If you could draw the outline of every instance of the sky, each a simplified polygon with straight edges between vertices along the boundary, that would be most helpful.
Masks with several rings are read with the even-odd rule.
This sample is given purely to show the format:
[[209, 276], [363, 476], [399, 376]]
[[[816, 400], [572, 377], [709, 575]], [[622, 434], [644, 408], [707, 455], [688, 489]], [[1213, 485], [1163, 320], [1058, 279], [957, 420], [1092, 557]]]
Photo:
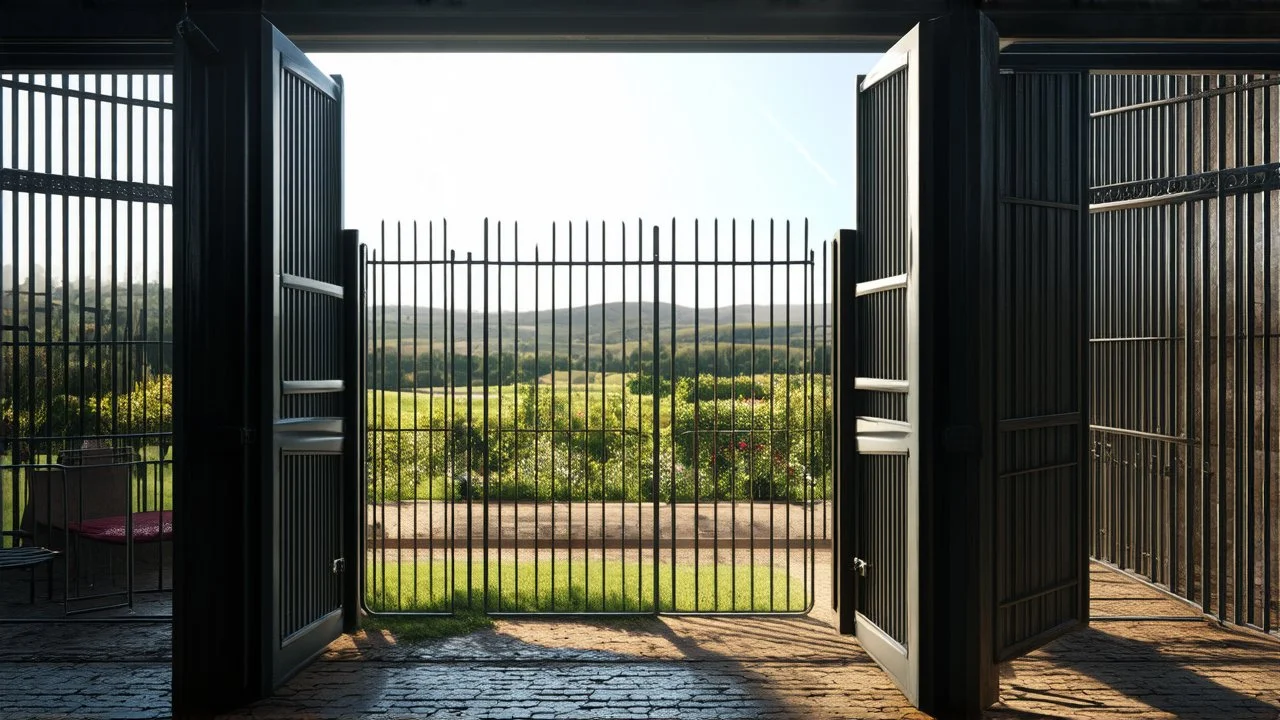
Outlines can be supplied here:
[[[757, 253], [767, 253], [769, 219], [774, 219], [778, 257], [785, 256], [785, 221], [791, 220], [792, 253], [799, 258], [805, 248], [804, 221], [812, 248], [853, 224], [853, 105], [856, 77], [870, 69], [877, 56], [842, 54], [443, 54], [398, 55], [311, 54], [324, 72], [343, 76], [345, 91], [346, 224], [381, 254], [394, 253], [395, 222], [401, 222], [403, 248], [409, 247], [413, 220], [422, 239], [429, 221], [438, 243], [445, 218], [451, 248], [482, 254], [484, 219], [489, 218], [491, 238], [503, 222], [504, 256], [510, 259], [513, 222], [519, 222], [521, 256], [531, 256], [535, 243], [545, 260], [554, 221], [563, 255], [568, 222], [574, 223], [575, 257], [581, 258], [584, 223], [591, 223], [592, 255], [598, 258], [600, 223], [604, 221], [611, 258], [620, 256], [622, 224], [627, 224], [628, 257], [637, 257], [636, 231], [643, 218], [647, 259], [653, 225], [659, 225], [663, 255], [668, 253], [673, 218], [681, 258], [691, 257], [694, 219], [700, 219], [698, 252], [711, 259], [715, 245], [707, 240], [713, 219], [721, 222], [721, 253], [729, 256], [729, 221], [738, 220], [738, 252], [748, 254], [748, 222], [757, 220]], [[592, 277], [589, 297], [555, 298], [556, 306], [600, 301], [619, 298], [619, 276]], [[741, 303], [750, 278], [743, 274], [736, 299], [701, 288], [700, 303]], [[677, 302], [690, 305], [691, 270], [677, 279]], [[702, 274], [702, 285], [711, 286], [711, 274]], [[792, 300], [802, 292], [797, 278]]]
[[[756, 253], [768, 255], [768, 220], [774, 219], [777, 257], [786, 255], [785, 222], [791, 220], [790, 249], [796, 258], [805, 250], [804, 221], [811, 248], [853, 224], [853, 102], [856, 77], [870, 69], [877, 56], [840, 54], [310, 54], [320, 70], [343, 76], [345, 91], [345, 222], [382, 256], [391, 248], [382, 242], [384, 220], [391, 235], [400, 221], [408, 249], [415, 220], [424, 256], [427, 222], [438, 240], [446, 218], [451, 248], [482, 254], [485, 218], [494, 237], [501, 221], [509, 259], [514, 222], [519, 224], [521, 256], [548, 255], [553, 222], [563, 255], [570, 222], [574, 225], [575, 257], [582, 258], [585, 223], [589, 222], [593, 257], [598, 257], [602, 221], [611, 258], [620, 256], [623, 222], [627, 227], [627, 257], [637, 257], [636, 234], [643, 218], [646, 259], [653, 226], [660, 226], [662, 253], [667, 256], [674, 218], [680, 256], [710, 259], [716, 245], [708, 240], [713, 219], [721, 221], [721, 254], [729, 255], [729, 222], [738, 220], [738, 251], [749, 254], [748, 222], [756, 220]], [[133, 255], [132, 273], [170, 282], [171, 262], [144, 250], [171, 236], [169, 213], [137, 209], [131, 230], [125, 211], [85, 219], [116, 230], [118, 278]], [[157, 149], [173, 135], [171, 113], [139, 109], [131, 127], [123, 117], [102, 119], [103, 132], [133, 132], [136, 145], [151, 148], [144, 163], [139, 148], [132, 180], [172, 182], [172, 167]], [[43, 257], [44, 236], [77, 232], [79, 207], [71, 204], [68, 231], [61, 228], [61, 198], [55, 198], [51, 224], [38, 217], [37, 265], [49, 266], [59, 279], [64, 261], [54, 240], [55, 258]], [[18, 115], [24, 139], [14, 160], [10, 111], [2, 113], [4, 167], [25, 167], [23, 144], [32, 141], [43, 148], [44, 107], [36, 106], [36, 136], [27, 141], [22, 92]], [[556, 306], [616, 298], [622, 283], [607, 275], [595, 278], [592, 296], [554, 298]], [[14, 261], [12, 217], [2, 227], [4, 264]], [[63, 159], [55, 146], [52, 169], [80, 173], [78, 157]], [[171, 99], [171, 84], [150, 78], [144, 94]], [[675, 280], [678, 302], [690, 302], [689, 273]], [[140, 76], [131, 86], [102, 87], [103, 91], [144, 93]], [[18, 267], [27, 272], [26, 238], [19, 237]], [[738, 299], [699, 295], [700, 304], [742, 302]], [[78, 237], [70, 239], [70, 265], [79, 266]], [[111, 258], [87, 258], [91, 267], [112, 268]], [[51, 109], [56, 134], [63, 108], [55, 102]], [[28, 207], [16, 207], [22, 235]], [[692, 243], [694, 219], [700, 219], [700, 243]], [[14, 93], [5, 88], [0, 104], [13, 103]], [[142, 215], [147, 214], [147, 242], [142, 242]], [[11, 198], [0, 212], [15, 214]], [[73, 111], [69, 126], [75, 133], [78, 119]], [[38, 152], [34, 170], [45, 170]]]

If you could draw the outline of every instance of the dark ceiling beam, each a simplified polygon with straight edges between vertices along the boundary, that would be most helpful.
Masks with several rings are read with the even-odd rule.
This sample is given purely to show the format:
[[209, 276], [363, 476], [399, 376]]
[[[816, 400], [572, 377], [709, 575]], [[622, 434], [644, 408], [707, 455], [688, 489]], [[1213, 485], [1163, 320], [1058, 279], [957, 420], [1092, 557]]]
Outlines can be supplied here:
[[400, 0], [373, 0], [357, 3], [350, 0], [265, 0], [264, 12], [280, 28], [308, 49], [370, 49], [374, 43], [386, 49], [467, 50], [621, 50], [640, 51], [737, 50], [776, 51], [799, 50], [882, 51], [918, 22], [947, 12], [947, 0], [647, 0], [555, 0], [541, 3], [515, 0], [430, 0], [423, 2]]
[[[943, 13], [956, 4], [977, 3], [991, 17], [1003, 39], [1083, 41], [1108, 40], [1268, 39], [1280, 36], [1280, 0], [907, 0], [191, 0], [191, 13], [197, 18], [222, 10], [261, 11], [284, 32], [309, 50], [392, 51], [536, 50], [545, 51], [882, 51], [916, 23]], [[184, 6], [183, 0], [0, 0], [0, 63], [23, 58], [52, 57], [70, 42], [96, 41], [86, 47], [86, 57], [144, 63], [165, 55]], [[143, 42], [125, 51], [119, 44]]]
[[1103, 72], [1215, 72], [1273, 72], [1280, 68], [1280, 43], [1234, 42], [1206, 43], [1202, 42], [1050, 43], [1037, 41], [1007, 45], [1000, 56], [1002, 68], [1018, 70], [1085, 70]]
[[1121, 10], [1108, 10], [1103, 2], [1076, 8], [1061, 8], [1054, 10], [1034, 10], [1031, 2], [983, 8], [998, 29], [1001, 40], [1128, 41], [1270, 40], [1280, 35], [1280, 1], [1265, 0], [1250, 4], [1251, 10], [1213, 9], [1214, 2], [1204, 1], [1197, 9], [1187, 9], [1188, 3], [1178, 2]]

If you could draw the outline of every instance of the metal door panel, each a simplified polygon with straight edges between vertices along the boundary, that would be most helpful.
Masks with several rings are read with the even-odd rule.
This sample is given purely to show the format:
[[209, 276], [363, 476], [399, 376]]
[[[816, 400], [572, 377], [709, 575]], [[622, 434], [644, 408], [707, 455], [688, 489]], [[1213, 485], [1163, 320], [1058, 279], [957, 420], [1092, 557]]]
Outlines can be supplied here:
[[1084, 77], [1078, 73], [1002, 74], [998, 125], [1000, 154], [995, 254], [995, 395], [996, 421], [994, 471], [995, 570], [994, 651], [997, 660], [1007, 660], [1030, 651], [1086, 621], [1088, 600], [1088, 565], [1086, 539], [1085, 389], [1086, 305], [1084, 177]]
[[341, 632], [343, 601], [342, 495], [350, 444], [345, 435], [351, 422], [346, 394], [359, 391], [348, 383], [350, 354], [344, 351], [350, 330], [345, 316], [350, 270], [342, 229], [341, 186], [342, 87], [339, 81], [324, 75], [280, 32], [264, 22], [264, 154], [265, 224], [263, 256], [267, 292], [264, 348], [271, 439], [264, 443], [268, 498], [266, 523], [271, 529], [266, 586], [271, 589], [265, 638], [273, 683], [282, 683]]
[[920, 702], [918, 614], [919, 556], [918, 502], [919, 490], [919, 290], [916, 283], [919, 254], [918, 194], [920, 75], [918, 63], [920, 27], [906, 35], [859, 84], [857, 103], [857, 235], [839, 249], [850, 256], [845, 268], [853, 274], [854, 297], [848, 324], [855, 331], [842, 337], [842, 345], [851, 355], [852, 387], [856, 452], [842, 476], [842, 489], [853, 496], [847, 506], [853, 513], [852, 547], [856, 637], [890, 675], [913, 704]]

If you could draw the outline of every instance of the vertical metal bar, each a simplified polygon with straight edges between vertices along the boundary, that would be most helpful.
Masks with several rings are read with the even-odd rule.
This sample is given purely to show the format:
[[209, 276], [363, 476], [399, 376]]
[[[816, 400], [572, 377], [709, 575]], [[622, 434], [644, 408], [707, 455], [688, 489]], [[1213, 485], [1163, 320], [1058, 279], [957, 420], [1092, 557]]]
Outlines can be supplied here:
[[[497, 392], [497, 423], [495, 433], [500, 447], [504, 445], [503, 438], [506, 433], [503, 423], [503, 399], [505, 380], [503, 369], [503, 322], [502, 289], [503, 285], [502, 240], [502, 225], [500, 220], [497, 225], [496, 249], [497, 271], [496, 293], [497, 319], [497, 380], [486, 377], [486, 399], [492, 386]], [[499, 473], [497, 498], [498, 506], [497, 541], [497, 609], [501, 612], [503, 603], [503, 506], [502, 477]], [[488, 432], [486, 432], [486, 465], [488, 466], [487, 454], [492, 443]], [[488, 283], [489, 271], [486, 267], [485, 283]], [[487, 563], [489, 550], [486, 543], [485, 555]], [[486, 509], [489, 503], [489, 497], [486, 492]], [[517, 390], [513, 384], [513, 393]], [[489, 415], [486, 411], [486, 423]], [[488, 584], [486, 572], [486, 589]], [[489, 335], [486, 331], [486, 342]], [[518, 517], [518, 506], [515, 511]], [[488, 521], [484, 524], [488, 529]], [[518, 352], [513, 355], [518, 358]]]
[[[786, 267], [784, 284], [786, 331], [784, 335], [785, 371], [784, 425], [786, 441], [784, 445], [784, 452], [789, 453], [792, 434], [791, 399], [791, 330], [791, 305], [792, 247], [790, 231], [790, 221], [786, 220], [785, 225], [784, 241], [786, 249], [785, 255]], [[783, 480], [786, 489], [783, 494], [785, 516], [785, 553], [787, 609], [790, 610], [791, 584], [791, 505], [792, 497], [790, 456], [784, 455], [787, 463]], [[771, 593], [771, 609], [773, 609], [773, 593]], [[771, 572], [771, 580], [777, 573]]]
[[[758, 268], [755, 232], [755, 219], [750, 222], [750, 251], [751, 259], [750, 292], [751, 301], [750, 312], [751, 339], [750, 354], [751, 380], [753, 384], [753, 402], [751, 407], [748, 440], [748, 486], [750, 542], [749, 549], [749, 574], [750, 610], [756, 610], [755, 554], [755, 503], [757, 494], [756, 461], [755, 440], [757, 436], [757, 414], [754, 402], [754, 384], [757, 379], [756, 277]], [[773, 388], [770, 386], [770, 397]]]
[[[1196, 236], [1199, 242], [1201, 279], [1199, 316], [1200, 336], [1199, 388], [1201, 392], [1200, 453], [1200, 569], [1201, 609], [1206, 614], [1211, 612], [1210, 563], [1210, 480], [1213, 474], [1211, 467], [1209, 438], [1210, 398], [1209, 366], [1210, 354], [1210, 291], [1216, 271], [1212, 268], [1210, 258], [1210, 227], [1209, 200], [1200, 202], [1200, 227]], [[1201, 156], [1199, 165], [1202, 170], [1209, 166], [1211, 121], [1209, 115], [1210, 101], [1206, 99], [1199, 102]], [[1201, 77], [1200, 86], [1204, 90], [1205, 79]], [[1218, 208], [1216, 200], [1213, 207]]]
[[[600, 472], [600, 544], [601, 590], [601, 611], [606, 610], [608, 566], [606, 562], [606, 482], [604, 458], [608, 457], [606, 426], [606, 383], [607, 361], [606, 341], [608, 336], [606, 293], [607, 230], [605, 222], [601, 220], [600, 237], [600, 279], [601, 297], [599, 305], [601, 310], [600, 331], [600, 442], [602, 457]], [[625, 576], [621, 582], [625, 587]]]
[[[677, 518], [677, 478], [675, 437], [676, 421], [676, 387], [675, 366], [676, 344], [676, 288], [677, 280], [676, 221], [673, 217], [671, 225], [670, 294], [670, 344], [668, 360], [669, 370], [670, 407], [669, 432], [671, 483], [670, 505], [671, 509], [671, 565], [670, 569], [671, 583], [671, 610], [676, 611], [678, 602], [676, 535], [678, 531]], [[655, 386], [659, 385], [655, 375]]]
[[660, 599], [659, 530], [660, 526], [659, 503], [660, 487], [659, 408], [660, 396], [658, 391], [660, 378], [658, 362], [659, 332], [659, 230], [655, 224], [652, 235], [653, 295], [651, 321], [651, 399], [652, 403], [651, 424], [651, 474], [652, 532], [653, 592], [653, 612], [657, 613], [661, 610]]
[[[519, 396], [523, 374], [520, 351], [520, 311], [519, 307], [521, 266], [517, 264], [513, 269], [512, 316], [514, 323], [512, 337], [514, 374], [512, 379], [513, 429], [520, 427], [521, 419]], [[520, 564], [519, 551], [521, 538], [520, 531], [521, 492], [520, 463], [517, 459], [513, 464], [513, 549], [512, 556], [514, 595], [516, 607], [522, 607], [523, 603], [520, 588]], [[512, 258], [519, 261], [518, 222], [513, 223]], [[517, 452], [521, 451], [523, 438], [517, 430], [513, 444]], [[536, 301], [535, 303], [535, 325], [536, 323]]]
[[[6, 478], [10, 478], [11, 502], [8, 508], [0, 503], [0, 514], [7, 512], [10, 516], [11, 527], [18, 527], [20, 522], [17, 506], [22, 502], [17, 470], [12, 470], [0, 477], [0, 483]], [[0, 88], [0, 125], [5, 114], [6, 97], [15, 109], [18, 101], [16, 88], [7, 93]], [[0, 378], [4, 375], [6, 360], [4, 349], [11, 346], [11, 342], [4, 339], [4, 331], [0, 330]], [[4, 228], [5, 214], [11, 210], [4, 193], [0, 192], [0, 228]], [[10, 331], [13, 344], [18, 339], [16, 326], [17, 314], [16, 292], [17, 286], [16, 281], [12, 286], [15, 293], [14, 314], [15, 328]], [[0, 535], [0, 548], [17, 546], [17, 537], [10, 540]], [[16, 122], [9, 133], [11, 143], [16, 143], [17, 127]], [[19, 464], [17, 448], [13, 447], [12, 465]], [[12, 376], [17, 377], [16, 343], [15, 348]], [[4, 138], [0, 137], [0, 157], [4, 154]], [[34, 600], [35, 574], [32, 570], [32, 600]], [[4, 297], [8, 294], [5, 290], [0, 296], [0, 307], [6, 301]], [[13, 76], [0, 73], [0, 79], [8, 79]], [[12, 236], [15, 249], [18, 242], [16, 233]], [[8, 194], [16, 204], [16, 193]], [[16, 205], [11, 212], [16, 218]], [[0, 289], [3, 285], [3, 278], [0, 278]], [[0, 256], [4, 252], [0, 245]], [[14, 166], [18, 165], [14, 157]], [[51, 581], [48, 588], [52, 589]], [[83, 283], [80, 284], [83, 292]], [[16, 262], [14, 266], [16, 272]]]
[[[635, 441], [636, 501], [636, 573], [637, 577], [636, 598], [636, 611], [643, 609], [645, 576], [643, 559], [644, 547], [644, 484], [646, 480], [643, 470], [644, 403], [637, 392], [634, 437]], [[644, 287], [642, 274], [645, 260], [643, 255], [644, 225], [642, 219], [637, 218], [635, 271], [636, 289], [635, 307], [636, 325], [636, 338], [635, 361], [632, 365], [635, 376], [639, 377], [643, 370], [643, 354], [644, 339], [642, 301]], [[626, 405], [626, 394], [629, 384], [624, 381], [624, 412]], [[624, 267], [624, 294], [626, 285]], [[624, 254], [626, 245], [624, 236]]]
[[768, 427], [766, 448], [769, 454], [767, 461], [768, 476], [769, 527], [769, 609], [774, 611], [775, 579], [775, 551], [776, 539], [775, 516], [776, 460], [776, 446], [775, 407], [777, 391], [776, 358], [775, 336], [777, 323], [775, 313], [777, 304], [776, 299], [777, 252], [774, 220], [771, 218], [769, 224], [769, 339], [768, 372], [769, 382]]
[[[1226, 258], [1225, 254], [1226, 224], [1226, 197], [1220, 183], [1217, 194], [1217, 271], [1219, 276], [1217, 304], [1218, 309], [1217, 346], [1217, 392], [1216, 403], [1217, 433], [1217, 517], [1216, 540], [1217, 544], [1218, 616], [1225, 617], [1226, 609], [1225, 601], [1227, 588], [1225, 523], [1227, 519], [1225, 510], [1226, 478], [1225, 396], [1226, 392], [1226, 381], [1224, 348], [1226, 327]], [[1220, 167], [1225, 161], [1226, 141], [1224, 96], [1220, 94], [1216, 98], [1217, 145], [1218, 149], [1216, 160]], [[1217, 86], [1221, 87], [1224, 83], [1224, 77], [1219, 74]]]
[[[378, 366], [382, 381], [380, 386], [381, 411], [378, 421], [380, 429], [380, 455], [381, 467], [379, 489], [379, 498], [383, 532], [381, 547], [381, 561], [379, 569], [383, 602], [387, 603], [386, 593], [387, 575], [387, 545], [386, 530], [387, 478], [386, 474], [387, 462], [387, 417], [386, 340], [387, 329], [386, 318], [387, 309], [386, 292], [386, 265], [381, 268], [380, 298], [381, 302], [381, 318], [378, 327], [375, 331], [375, 338], [381, 359]], [[381, 236], [380, 248], [382, 256], [385, 262], [387, 254], [386, 225], [384, 221], [380, 226]]]
[[[403, 231], [401, 222], [396, 221], [396, 254], [395, 261], [396, 287], [396, 355], [394, 384], [396, 416], [395, 439], [397, 460], [404, 457], [404, 415], [402, 411], [403, 347], [403, 284], [404, 274]], [[398, 529], [403, 527], [404, 491], [403, 481], [405, 469], [402, 462], [396, 462], [396, 501], [395, 514]], [[404, 603], [404, 586], [403, 582], [404, 568], [399, 545], [397, 542], [396, 555], [397, 608], [402, 610]]]
[[475, 469], [474, 446], [474, 352], [475, 348], [473, 334], [474, 321], [473, 304], [474, 297], [473, 252], [468, 250], [466, 257], [466, 344], [467, 348], [466, 381], [466, 462], [465, 466], [466, 480], [465, 492], [466, 510], [466, 548], [467, 608], [474, 609], [473, 596], [474, 541], [473, 514], [473, 500], [475, 493], [474, 473]]
[[[583, 491], [583, 559], [584, 565], [582, 574], [583, 588], [583, 611], [589, 610], [589, 588], [590, 556], [591, 547], [589, 539], [590, 523], [589, 516], [590, 506], [589, 493], [590, 485], [588, 469], [588, 454], [590, 427], [590, 400], [589, 327], [590, 297], [589, 293], [590, 239], [589, 235], [590, 221], [584, 221], [583, 298], [583, 365], [582, 369], [583, 387], [581, 439], [581, 466]], [[572, 350], [573, 336], [570, 332], [570, 348], [569, 355], [571, 372], [573, 367]], [[571, 292], [569, 307], [571, 323], [573, 307]], [[574, 389], [570, 381], [570, 396], [571, 400]], [[572, 282], [573, 272], [571, 264], [570, 277]], [[574, 258], [570, 250], [570, 261]]]
[[711, 471], [713, 514], [713, 611], [720, 612], [720, 586], [719, 582], [720, 550], [719, 532], [720, 528], [719, 511], [723, 495], [721, 487], [721, 475], [723, 471], [719, 468], [721, 417], [721, 378], [728, 376], [731, 402], [735, 391], [736, 381], [730, 368], [730, 375], [723, 375], [721, 368], [720, 337], [720, 280], [721, 272], [718, 221], [717, 217], [713, 222], [713, 306], [714, 310], [713, 331], [713, 431], [711, 435]]
[[[428, 279], [427, 297], [428, 376], [432, 391], [428, 394], [428, 457], [435, 458], [435, 438], [437, 430], [445, 424], [437, 425], [435, 410], [437, 381], [435, 373], [436, 351], [434, 278], [436, 273], [436, 266], [434, 235], [434, 223], [428, 221]], [[428, 579], [428, 593], [433, 606], [436, 598], [435, 581], [435, 566], [436, 562], [435, 547], [435, 478], [432, 472], [432, 477], [428, 478], [428, 527], [427, 531], [428, 561], [427, 575]], [[416, 559], [419, 547], [415, 538], [413, 550]], [[444, 268], [442, 255], [440, 269], [443, 284]], [[442, 381], [439, 385], [441, 391], [446, 389]], [[442, 297], [441, 308], [446, 307]]]
[[627, 610], [627, 533], [626, 517], [627, 503], [627, 437], [627, 372], [628, 368], [627, 353], [627, 246], [626, 223], [622, 222], [621, 227], [620, 308], [621, 331], [620, 344], [621, 351], [620, 374], [621, 383], [620, 392], [621, 401], [620, 412], [620, 441], [622, 460], [620, 464], [620, 504], [621, 590], [621, 610]]
[[[1240, 583], [1246, 589], [1243, 594], [1247, 609], [1243, 619], [1250, 624], [1257, 624], [1254, 599], [1256, 522], [1255, 477], [1255, 435], [1256, 427], [1254, 347], [1255, 297], [1255, 243], [1252, 233], [1254, 214], [1254, 192], [1237, 201], [1237, 237], [1246, 241], [1244, 267], [1247, 274], [1245, 284], [1245, 313], [1247, 317], [1245, 334], [1245, 380], [1242, 384], [1247, 397], [1245, 420], [1239, 427], [1246, 436], [1244, 445], [1245, 459], [1245, 495], [1247, 499], [1247, 517], [1244, 522], [1240, 534], [1246, 539], [1245, 558], [1245, 571]], [[1255, 146], [1255, 91], [1251, 88], [1246, 91], [1243, 103], [1248, 112], [1237, 118], [1237, 125], [1244, 125], [1244, 133], [1237, 127], [1237, 135], [1244, 135], [1247, 151], [1237, 164], [1256, 165]], [[1247, 226], [1241, 217], [1241, 203], [1244, 207]], [[1246, 84], [1254, 78], [1245, 75]], [[1241, 511], [1237, 507], [1237, 519]]]
[[[1264, 192], [1262, 197], [1264, 234], [1263, 241], [1263, 414], [1262, 426], [1264, 457], [1262, 498], [1263, 510], [1263, 615], [1262, 627], [1265, 632], [1273, 631], [1272, 592], [1272, 541], [1275, 530], [1272, 517], [1271, 487], [1275, 480], [1272, 471], [1272, 374], [1271, 340], [1273, 333], [1271, 308], [1273, 299], [1271, 250], [1273, 224], [1271, 194], [1276, 191]], [[1273, 157], [1271, 128], [1272, 124], [1271, 101], [1273, 87], [1266, 87], [1263, 92], [1263, 133], [1264, 161], [1271, 162]]]
[[483, 320], [482, 358], [483, 397], [482, 401], [483, 455], [484, 470], [483, 475], [482, 520], [482, 576], [484, 585], [482, 597], [483, 606], [486, 612], [489, 610], [489, 525], [490, 489], [489, 481], [490, 467], [490, 432], [489, 417], [490, 405], [489, 401], [491, 382], [489, 367], [489, 275], [490, 266], [489, 261], [490, 240], [488, 219], [485, 218], [483, 239], [484, 247], [482, 264]]
[[[533, 457], [540, 459], [541, 437], [541, 420], [540, 416], [541, 396], [540, 379], [541, 357], [540, 343], [541, 335], [541, 323], [538, 318], [541, 301], [540, 287], [541, 267], [539, 255], [539, 247], [534, 245], [534, 326], [535, 334], [534, 343], [533, 412]], [[534, 601], [539, 604], [541, 597], [540, 571], [541, 561], [540, 534], [540, 514], [541, 496], [539, 483], [540, 477], [540, 462], [535, 461], [533, 469], [534, 473]]]
[[[573, 224], [571, 220], [567, 225], [567, 257], [564, 264], [568, 283], [566, 310], [567, 319], [566, 348], [566, 418], [564, 432], [564, 440], [567, 448], [572, 448], [575, 436], [573, 429], [574, 416], [573, 409], [573, 289], [574, 282], [573, 261]], [[566, 455], [566, 473], [568, 485], [566, 489], [567, 501], [566, 541], [567, 559], [566, 566], [567, 570], [566, 591], [571, 601], [573, 590], [573, 512], [574, 499], [573, 486], [573, 457]]]
[[[731, 610], [737, 610], [737, 523], [736, 519], [737, 501], [737, 472], [738, 466], [736, 449], [732, 445], [734, 439], [738, 437], [737, 414], [738, 399], [734, 396], [730, 403], [730, 451], [733, 461], [730, 467], [730, 521], [731, 549], [730, 588]], [[730, 233], [731, 276], [730, 329], [731, 342], [730, 357], [730, 374], [735, 383], [739, 375], [737, 363], [737, 296], [736, 292], [738, 271], [737, 260], [736, 219], [732, 219]], [[754, 376], [747, 385], [754, 387]]]
[[[694, 364], [693, 387], [694, 399], [693, 446], [693, 457], [692, 462], [694, 493], [694, 526], [693, 530], [694, 546], [694, 612], [700, 611], [700, 578], [699, 574], [700, 548], [700, 508], [699, 504], [700, 492], [700, 479], [699, 466], [701, 459], [699, 437], [702, 427], [700, 421], [700, 381], [701, 371], [699, 347], [702, 343], [700, 331], [700, 281], [701, 269], [697, 262], [700, 260], [699, 223], [695, 218], [694, 227], [693, 257], [694, 322], [693, 345]], [[675, 423], [673, 415], [673, 441]]]
[[[420, 463], [419, 392], [420, 381], [419, 360], [418, 316], [419, 306], [418, 290], [420, 269], [419, 262], [419, 248], [418, 225], [416, 219], [412, 225], [412, 311], [412, 429], [413, 477], [412, 482], [413, 494], [412, 517], [413, 537], [411, 541], [412, 553], [412, 605], [420, 609], [418, 567], [418, 546], [419, 542], [418, 517], [418, 503], [421, 479], [419, 468]], [[404, 558], [401, 553], [401, 565]]]
[[446, 494], [448, 498], [448, 550], [450, 609], [456, 611], [457, 605], [457, 527], [456, 506], [458, 441], [455, 429], [457, 421], [457, 361], [456, 352], [457, 330], [457, 284], [456, 280], [457, 264], [456, 250], [449, 248], [448, 253], [448, 287], [449, 309], [446, 315], [449, 356], [447, 366], [449, 378], [449, 399], [446, 411], [448, 420], [447, 446], [450, 471], [446, 485]]
[[[1231, 516], [1234, 536], [1232, 557], [1234, 586], [1232, 592], [1234, 623], [1241, 624], [1244, 616], [1242, 605], [1245, 594], [1244, 583], [1245, 573], [1242, 561], [1245, 554], [1244, 519], [1242, 515], [1245, 503], [1243, 493], [1245, 485], [1245, 459], [1242, 436], [1245, 431], [1244, 369], [1245, 363], [1241, 345], [1245, 330], [1241, 327], [1244, 316], [1243, 277], [1247, 271], [1242, 264], [1245, 254], [1241, 246], [1244, 239], [1240, 198], [1232, 197], [1229, 202], [1233, 210], [1234, 221], [1234, 234], [1232, 240], [1233, 291], [1232, 344], [1233, 375], [1232, 380], [1232, 411], [1235, 421], [1235, 433], [1233, 499]], [[1238, 87], [1233, 90], [1234, 99], [1231, 125], [1234, 143], [1234, 162], [1237, 167], [1244, 164], [1243, 139], [1245, 135], [1242, 103], [1244, 95]], [[1236, 84], [1248, 78], [1235, 77]]]
[[[813, 507], [816, 493], [815, 481], [818, 477], [814, 470], [816, 451], [816, 416], [815, 405], [817, 394], [815, 383], [819, 377], [816, 369], [817, 355], [816, 284], [816, 257], [809, 240], [808, 219], [805, 223], [805, 245], [808, 250], [808, 274], [807, 293], [809, 357], [807, 443], [806, 456], [809, 509], [807, 513], [809, 524], [806, 540], [809, 546], [806, 570], [808, 577], [806, 605], [811, 601], [816, 603], [816, 551], [817, 541], [816, 514]], [[826, 514], [825, 484], [824, 480], [823, 502], [824, 519]], [[822, 537], [826, 538], [825, 518]]]
[[551, 273], [551, 302], [550, 306], [551, 322], [551, 353], [550, 364], [551, 386], [550, 391], [551, 426], [550, 443], [551, 447], [549, 477], [551, 485], [550, 489], [551, 507], [551, 582], [550, 586], [551, 606], [555, 610], [556, 561], [556, 507], [557, 497], [555, 491], [556, 427], [558, 399], [556, 391], [556, 299], [556, 277], [558, 273], [556, 224], [552, 223]]

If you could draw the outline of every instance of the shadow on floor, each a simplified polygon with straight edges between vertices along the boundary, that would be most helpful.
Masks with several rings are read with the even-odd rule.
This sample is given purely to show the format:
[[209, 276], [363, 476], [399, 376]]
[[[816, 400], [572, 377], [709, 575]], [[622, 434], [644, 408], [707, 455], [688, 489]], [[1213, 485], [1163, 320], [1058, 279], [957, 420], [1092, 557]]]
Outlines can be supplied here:
[[[989, 716], [994, 718], [1051, 717], [1161, 717], [1194, 718], [1280, 717], [1280, 642], [1205, 621], [1180, 619], [1100, 622], [1061, 638], [1026, 657], [1007, 664], [1002, 668], [1001, 703]], [[1094, 566], [1092, 597], [1122, 604], [1110, 605], [1119, 614], [1135, 607], [1152, 608], [1165, 618], [1187, 618], [1187, 606], [1118, 572]]]

